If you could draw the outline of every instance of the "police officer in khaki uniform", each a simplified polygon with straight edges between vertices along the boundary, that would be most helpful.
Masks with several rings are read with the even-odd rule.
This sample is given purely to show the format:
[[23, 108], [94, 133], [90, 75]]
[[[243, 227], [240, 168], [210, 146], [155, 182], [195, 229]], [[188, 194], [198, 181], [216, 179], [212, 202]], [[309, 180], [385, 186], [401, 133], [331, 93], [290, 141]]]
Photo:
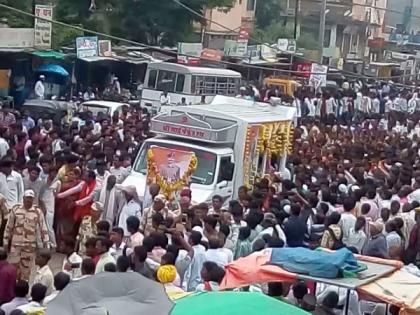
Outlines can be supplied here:
[[35, 194], [33, 190], [25, 190], [23, 198], [23, 204], [18, 204], [11, 209], [5, 232], [4, 241], [5, 248], [10, 251], [9, 259], [11, 263], [15, 264], [20, 272], [21, 279], [28, 281], [30, 277], [34, 264], [37, 248], [49, 248], [49, 237], [44, 215], [41, 209], [34, 204]]
[[77, 239], [79, 246], [79, 255], [83, 257], [87, 257], [86, 252], [86, 248], [85, 244], [88, 239], [92, 237], [95, 237], [97, 233], [97, 229], [96, 224], [100, 219], [101, 215], [103, 211], [103, 204], [99, 202], [94, 202], [91, 207], [91, 214], [83, 217], [81, 224], [79, 228]]

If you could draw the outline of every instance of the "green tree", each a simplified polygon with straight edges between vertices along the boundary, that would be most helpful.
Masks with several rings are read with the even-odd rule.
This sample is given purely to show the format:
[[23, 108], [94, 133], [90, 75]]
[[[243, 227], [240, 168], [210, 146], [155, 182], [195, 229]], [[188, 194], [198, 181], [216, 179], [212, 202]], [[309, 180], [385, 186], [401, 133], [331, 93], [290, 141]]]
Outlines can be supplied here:
[[[61, 21], [74, 24], [81, 24], [86, 28], [114, 35], [122, 38], [153, 45], [174, 45], [177, 41], [181, 41], [191, 36], [194, 21], [202, 22], [200, 17], [187, 10], [171, 0], [96, 0], [97, 8], [93, 11], [89, 11], [89, 1], [83, 0], [57, 0], [56, 13], [56, 18]], [[213, 7], [232, 7], [236, 0], [182, 0], [182, 3], [196, 11], [203, 14], [205, 9]]]
[[[268, 25], [265, 29], [257, 27], [253, 29], [252, 37], [258, 41], [258, 43], [275, 43], [280, 38], [293, 38], [293, 29], [292, 25], [280, 23], [276, 23]], [[257, 44], [256, 42], [252, 44]]]
[[[26, 16], [22, 16], [22, 15], [6, 9], [1, 8], [0, 13], [0, 19], [7, 19], [8, 26], [15, 28], [23, 28], [32, 27], [33, 23], [33, 18]], [[33, 4], [32, 0], [0, 0], [0, 3], [28, 12], [33, 12]]]

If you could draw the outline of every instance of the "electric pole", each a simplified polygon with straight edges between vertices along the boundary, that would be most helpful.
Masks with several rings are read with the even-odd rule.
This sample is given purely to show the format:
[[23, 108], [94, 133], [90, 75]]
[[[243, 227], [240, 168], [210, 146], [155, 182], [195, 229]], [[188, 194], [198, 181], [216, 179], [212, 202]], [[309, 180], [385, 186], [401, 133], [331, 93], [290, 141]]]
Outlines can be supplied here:
[[323, 60], [324, 40], [325, 33], [326, 15], [327, 4], [327, 0], [322, 0], [321, 5], [320, 16], [319, 35], [319, 39], [320, 59], [320, 64], [322, 64]]
[[295, 0], [295, 5], [294, 22], [294, 39], [297, 40], [297, 36], [298, 22], [299, 10], [300, 4], [300, 0]]

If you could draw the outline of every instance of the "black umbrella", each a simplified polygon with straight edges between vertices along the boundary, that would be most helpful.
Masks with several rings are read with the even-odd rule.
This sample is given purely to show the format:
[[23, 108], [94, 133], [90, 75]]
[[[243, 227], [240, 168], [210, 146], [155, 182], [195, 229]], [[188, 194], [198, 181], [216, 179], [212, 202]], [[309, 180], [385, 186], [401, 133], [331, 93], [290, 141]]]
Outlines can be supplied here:
[[163, 285], [146, 278], [137, 273], [132, 272], [124, 273], [115, 273], [105, 272], [70, 283], [54, 300], [47, 305], [46, 315], [135, 315], [142, 314], [167, 315], [172, 311], [173, 304], [167, 296]]

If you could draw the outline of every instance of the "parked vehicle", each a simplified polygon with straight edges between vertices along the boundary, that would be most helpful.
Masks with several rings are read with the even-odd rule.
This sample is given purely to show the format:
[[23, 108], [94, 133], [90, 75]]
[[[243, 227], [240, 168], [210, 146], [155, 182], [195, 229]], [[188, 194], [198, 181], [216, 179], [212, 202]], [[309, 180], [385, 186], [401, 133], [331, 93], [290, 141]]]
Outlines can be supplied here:
[[281, 94], [289, 96], [294, 96], [294, 94], [298, 89], [302, 87], [302, 84], [294, 80], [287, 79], [283, 78], [271, 77], [264, 80], [264, 84], [268, 86], [270, 88], [274, 87], [278, 87], [280, 90]]
[[184, 97], [186, 104], [200, 104], [203, 96], [205, 99], [205, 103], [210, 103], [215, 95], [235, 96], [238, 94], [241, 77], [240, 73], [235, 71], [217, 68], [197, 67], [191, 67], [178, 64], [161, 62], [159, 63], [151, 63], [148, 65], [141, 97], [141, 107], [147, 106], [150, 110], [155, 109], [160, 107], [160, 99], [163, 92], [168, 92], [170, 99], [170, 105], [179, 105]]
[[106, 101], [92, 100], [93, 101], [88, 101], [81, 104], [80, 107], [80, 111], [83, 112], [90, 111], [94, 115], [92, 116], [97, 117], [99, 113], [102, 113], [108, 116], [112, 116], [116, 111], [121, 112], [122, 108], [124, 105], [129, 106], [129, 104], [125, 103], [114, 102], [110, 101]]
[[68, 111], [76, 111], [76, 106], [74, 103], [65, 101], [50, 100], [28, 99], [23, 104], [20, 109], [22, 112], [27, 110], [29, 114], [36, 122], [40, 119], [44, 120], [49, 119], [53, 120], [54, 124], [60, 124], [62, 119]]

